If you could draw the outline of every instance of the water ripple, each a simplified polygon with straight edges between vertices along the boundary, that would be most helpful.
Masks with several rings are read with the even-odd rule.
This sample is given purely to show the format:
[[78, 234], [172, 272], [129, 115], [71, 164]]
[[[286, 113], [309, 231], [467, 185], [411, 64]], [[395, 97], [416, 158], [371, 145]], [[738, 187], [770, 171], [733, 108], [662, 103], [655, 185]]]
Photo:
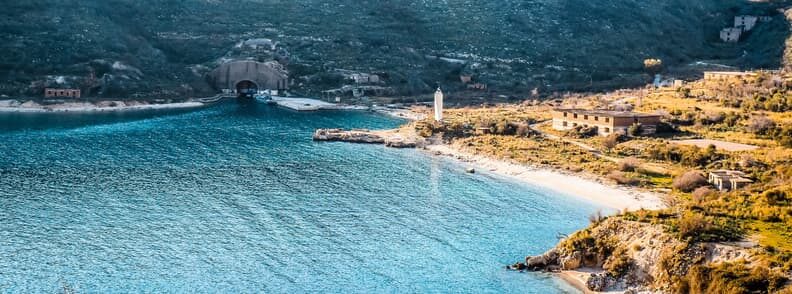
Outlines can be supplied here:
[[261, 105], [232, 103], [190, 112], [150, 112], [133, 114], [82, 116], [0, 116], [0, 257], [0, 292], [56, 292], [66, 285], [81, 292], [377, 292], [519, 292], [548, 293], [569, 291], [552, 280], [539, 276], [505, 272], [501, 267], [528, 254], [539, 253], [554, 244], [556, 232], [569, 233], [585, 225], [585, 218], [595, 207], [539, 189], [483, 175], [468, 175], [455, 163], [426, 156], [418, 151], [389, 149], [381, 146], [312, 142], [309, 135], [318, 127], [381, 128], [396, 126], [400, 121], [360, 112], [293, 113]]

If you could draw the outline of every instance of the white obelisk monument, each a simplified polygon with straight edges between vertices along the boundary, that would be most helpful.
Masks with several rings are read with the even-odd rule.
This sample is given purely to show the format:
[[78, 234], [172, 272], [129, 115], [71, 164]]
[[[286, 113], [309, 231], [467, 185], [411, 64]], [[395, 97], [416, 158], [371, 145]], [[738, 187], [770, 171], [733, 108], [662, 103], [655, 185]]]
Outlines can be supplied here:
[[438, 88], [434, 95], [434, 117], [436, 121], [441, 122], [442, 122], [443, 118], [443, 101], [444, 95], [439, 86]]

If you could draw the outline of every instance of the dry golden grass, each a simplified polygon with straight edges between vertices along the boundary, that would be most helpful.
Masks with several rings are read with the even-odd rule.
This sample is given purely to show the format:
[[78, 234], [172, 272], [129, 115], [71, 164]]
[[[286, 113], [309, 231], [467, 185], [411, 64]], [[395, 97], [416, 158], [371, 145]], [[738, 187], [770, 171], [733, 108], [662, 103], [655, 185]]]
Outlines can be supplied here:
[[547, 106], [517, 105], [514, 104], [510, 105], [500, 105], [492, 107], [470, 107], [446, 109], [444, 112], [444, 119], [449, 123], [469, 123], [488, 119], [495, 120], [505, 120], [515, 122], [522, 122], [532, 120], [542, 120], [549, 119], [551, 115], [550, 111], [552, 108]]
[[583, 170], [594, 174], [603, 175], [616, 168], [616, 163], [601, 159], [575, 145], [548, 139], [524, 138], [510, 136], [484, 135], [458, 139], [453, 143], [465, 151], [497, 158], [510, 160], [526, 164], [547, 166], [574, 171], [579, 171]]

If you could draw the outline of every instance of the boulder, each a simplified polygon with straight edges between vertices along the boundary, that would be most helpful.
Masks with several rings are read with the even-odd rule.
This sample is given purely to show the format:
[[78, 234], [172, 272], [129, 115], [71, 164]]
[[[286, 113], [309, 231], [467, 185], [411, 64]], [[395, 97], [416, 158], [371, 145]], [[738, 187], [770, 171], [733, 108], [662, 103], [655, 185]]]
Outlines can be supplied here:
[[615, 286], [617, 283], [616, 279], [608, 273], [592, 273], [589, 278], [586, 282], [586, 286], [589, 290], [597, 292], [604, 292]]
[[535, 271], [541, 270], [545, 270], [551, 265], [558, 265], [558, 254], [556, 249], [552, 249], [541, 255], [526, 257], [525, 264], [527, 269]]
[[572, 254], [565, 256], [560, 259], [560, 263], [562, 270], [573, 270], [577, 269], [581, 266], [582, 258], [582, 254], [578, 251], [574, 251]]
[[521, 262], [518, 262], [512, 265], [507, 266], [507, 269], [516, 270], [517, 270], [521, 271], [526, 269], [526, 268], [525, 264]]

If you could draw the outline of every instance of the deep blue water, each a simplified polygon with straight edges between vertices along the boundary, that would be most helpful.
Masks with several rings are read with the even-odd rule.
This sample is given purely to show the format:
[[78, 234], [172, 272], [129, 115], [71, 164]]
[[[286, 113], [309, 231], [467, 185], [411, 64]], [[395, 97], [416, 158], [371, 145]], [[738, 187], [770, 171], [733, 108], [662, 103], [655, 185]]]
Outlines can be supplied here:
[[414, 292], [471, 292], [556, 293], [574, 291], [550, 275], [507, 272], [503, 266], [554, 246], [557, 233], [569, 233], [586, 226], [587, 216], [597, 209], [594, 205], [541, 188], [523, 185], [483, 174], [467, 175], [460, 164], [417, 151], [390, 149], [381, 146], [312, 142], [310, 135], [316, 127], [381, 128], [398, 126], [402, 121], [362, 112], [297, 113], [257, 104], [241, 104], [234, 102], [199, 110], [112, 114], [0, 115], [0, 292], [58, 292], [68, 288], [81, 292], [327, 292], [331, 293]]

